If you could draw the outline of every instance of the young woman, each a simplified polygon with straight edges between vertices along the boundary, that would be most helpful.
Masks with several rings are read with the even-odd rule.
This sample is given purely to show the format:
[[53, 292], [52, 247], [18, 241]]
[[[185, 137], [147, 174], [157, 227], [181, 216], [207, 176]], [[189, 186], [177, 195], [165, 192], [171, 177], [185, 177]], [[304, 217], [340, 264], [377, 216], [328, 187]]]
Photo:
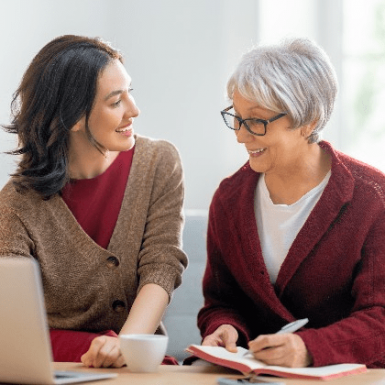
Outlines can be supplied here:
[[124, 67], [121, 54], [100, 39], [69, 35], [56, 38], [45, 46], [34, 58], [24, 75], [13, 101], [14, 120], [6, 129], [18, 135], [19, 147], [12, 153], [20, 155], [18, 167], [0, 194], [0, 255], [35, 258], [40, 264], [54, 357], [58, 361], [82, 361], [86, 366], [103, 367], [125, 365], [119, 347], [118, 333], [163, 333], [161, 320], [173, 290], [181, 283], [181, 275], [188, 261], [180, 247], [181, 241], [183, 190], [183, 176], [180, 158], [175, 147], [166, 141], [150, 139], [134, 134], [134, 120], [140, 113], [133, 98], [131, 80]]

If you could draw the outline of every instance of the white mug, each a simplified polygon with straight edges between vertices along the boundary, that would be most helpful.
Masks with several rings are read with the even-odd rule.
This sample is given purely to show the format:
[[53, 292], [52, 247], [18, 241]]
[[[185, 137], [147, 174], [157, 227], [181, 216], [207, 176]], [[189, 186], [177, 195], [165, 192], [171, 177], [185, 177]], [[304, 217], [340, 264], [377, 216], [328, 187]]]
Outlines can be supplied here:
[[146, 334], [128, 334], [119, 336], [120, 342], [120, 348], [128, 368], [132, 372], [156, 372], [163, 360], [165, 355], [168, 343], [168, 337], [164, 335]]

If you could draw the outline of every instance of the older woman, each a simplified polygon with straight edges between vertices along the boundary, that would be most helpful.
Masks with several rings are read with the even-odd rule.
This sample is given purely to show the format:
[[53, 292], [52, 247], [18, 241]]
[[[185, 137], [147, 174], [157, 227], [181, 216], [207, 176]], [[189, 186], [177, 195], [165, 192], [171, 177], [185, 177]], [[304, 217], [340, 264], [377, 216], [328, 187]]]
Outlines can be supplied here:
[[[260, 46], [244, 56], [228, 83], [227, 90], [232, 105], [221, 112], [226, 125], [235, 132], [237, 141], [244, 146], [249, 156], [249, 161], [234, 174], [222, 181], [211, 202], [208, 232], [208, 260], [203, 282], [205, 303], [198, 316], [198, 322], [203, 338], [203, 345], [221, 345], [233, 352], [237, 345], [247, 346], [257, 359], [273, 365], [304, 367], [310, 365], [319, 366], [348, 362], [366, 364], [370, 367], [385, 367], [385, 176], [379, 171], [334, 149], [329, 143], [320, 140], [319, 135], [329, 119], [333, 109], [337, 88], [336, 78], [325, 52], [306, 39], [295, 39], [276, 46]], [[300, 318], [309, 318], [309, 323], [296, 333], [274, 334], [285, 324]]]
[[13, 123], [6, 129], [19, 137], [19, 148], [13, 152], [20, 155], [17, 170], [0, 193], [0, 256], [33, 257], [40, 263], [54, 358], [57, 361], [82, 361], [85, 365], [97, 367], [122, 366], [124, 361], [119, 344], [118, 333], [161, 333], [161, 319], [173, 291], [181, 282], [181, 276], [188, 260], [181, 248], [182, 209], [184, 188], [182, 166], [178, 152], [170, 142], [142, 137], [134, 133], [134, 120], [140, 113], [132, 94], [131, 78], [124, 67], [121, 53], [100, 39], [68, 35], [56, 38], [43, 47], [30, 64], [15, 95]]

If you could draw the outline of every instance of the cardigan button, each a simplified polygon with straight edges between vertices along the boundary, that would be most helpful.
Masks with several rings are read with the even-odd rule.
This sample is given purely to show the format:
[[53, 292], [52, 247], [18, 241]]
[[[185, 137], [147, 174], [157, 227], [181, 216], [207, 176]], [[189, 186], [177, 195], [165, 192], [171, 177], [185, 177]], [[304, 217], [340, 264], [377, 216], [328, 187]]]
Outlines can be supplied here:
[[119, 264], [119, 260], [115, 257], [111, 256], [107, 258], [107, 265], [109, 268], [118, 267], [120, 263]]
[[124, 311], [125, 309], [125, 303], [123, 301], [119, 300], [115, 300], [112, 305], [112, 306], [114, 310], [115, 311], [119, 313]]

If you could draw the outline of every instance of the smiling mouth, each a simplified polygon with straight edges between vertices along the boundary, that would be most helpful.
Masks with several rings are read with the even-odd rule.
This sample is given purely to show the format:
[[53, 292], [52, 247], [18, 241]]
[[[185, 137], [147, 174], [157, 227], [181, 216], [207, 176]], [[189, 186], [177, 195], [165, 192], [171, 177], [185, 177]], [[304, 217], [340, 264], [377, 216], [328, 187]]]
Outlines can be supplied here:
[[128, 132], [126, 131], [132, 130], [132, 129], [131, 125], [128, 126], [122, 129], [117, 129], [116, 132], [121, 133]]
[[266, 149], [267, 148], [263, 148], [259, 149], [253, 150], [248, 150], [248, 153], [251, 155], [263, 153]]
[[133, 119], [130, 119], [126, 125], [126, 126], [119, 128], [115, 130], [116, 132], [121, 133], [128, 132], [126, 131], [132, 130], [133, 126]]

